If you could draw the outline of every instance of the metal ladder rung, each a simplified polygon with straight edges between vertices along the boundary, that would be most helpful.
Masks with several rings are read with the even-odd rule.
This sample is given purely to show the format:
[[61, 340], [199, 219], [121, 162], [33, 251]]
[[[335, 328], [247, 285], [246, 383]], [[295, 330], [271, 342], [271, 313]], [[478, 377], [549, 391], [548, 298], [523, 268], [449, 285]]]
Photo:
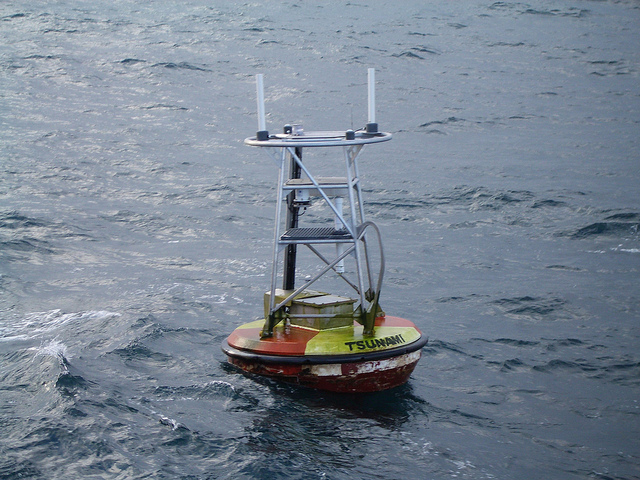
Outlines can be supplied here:
[[[320, 188], [327, 196], [339, 196], [344, 195], [349, 186], [346, 177], [318, 177], [316, 180], [318, 184], [318, 188], [308, 179], [290, 179], [286, 181], [283, 187], [283, 190], [306, 190], [313, 196], [320, 195], [319, 190]], [[357, 182], [356, 178], [352, 183], [353, 187]]]
[[[318, 184], [322, 187], [329, 186], [346, 188], [348, 185], [347, 178], [343, 177], [317, 177], [316, 180]], [[309, 179], [303, 178], [298, 179], [288, 179], [285, 183], [285, 188], [316, 188], [312, 181]]]
[[354, 240], [347, 230], [339, 230], [329, 227], [322, 227], [318, 228], [295, 228], [287, 230], [280, 238], [280, 243], [288, 244], [323, 243], [353, 243]]

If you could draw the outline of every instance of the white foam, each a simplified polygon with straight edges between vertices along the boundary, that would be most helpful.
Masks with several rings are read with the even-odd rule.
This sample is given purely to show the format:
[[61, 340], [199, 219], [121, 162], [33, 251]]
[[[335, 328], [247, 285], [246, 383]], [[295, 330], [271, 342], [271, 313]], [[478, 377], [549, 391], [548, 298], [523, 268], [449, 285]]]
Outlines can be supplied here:
[[63, 374], [68, 372], [67, 360], [73, 357], [68, 352], [68, 347], [57, 339], [55, 339], [45, 343], [41, 344], [40, 348], [37, 349], [36, 356], [48, 356], [56, 358], [60, 366], [63, 370]]
[[36, 356], [50, 356], [55, 357], [62, 361], [72, 357], [68, 354], [68, 350], [66, 345], [57, 339], [53, 339], [46, 343], [42, 343], [36, 352]]
[[617, 246], [619, 247], [614, 247], [610, 249], [613, 251], [623, 252], [628, 253], [640, 253], [640, 249], [636, 248], [623, 248], [623, 245], [621, 244]]
[[67, 325], [75, 322], [100, 321], [120, 316], [119, 313], [104, 311], [91, 311], [71, 313], [63, 313], [60, 309], [50, 311], [29, 313], [22, 318], [18, 318], [4, 322], [0, 326], [0, 341], [23, 340], [39, 338], [45, 335], [50, 334], [62, 329]]
[[235, 386], [228, 382], [220, 380], [214, 380], [207, 383], [206, 386], [213, 386], [222, 393], [234, 395], [236, 394], [236, 390]]
[[159, 420], [161, 424], [167, 425], [171, 427], [174, 431], [179, 429], [180, 428], [186, 428], [185, 426], [173, 419], [165, 416], [161, 416]]

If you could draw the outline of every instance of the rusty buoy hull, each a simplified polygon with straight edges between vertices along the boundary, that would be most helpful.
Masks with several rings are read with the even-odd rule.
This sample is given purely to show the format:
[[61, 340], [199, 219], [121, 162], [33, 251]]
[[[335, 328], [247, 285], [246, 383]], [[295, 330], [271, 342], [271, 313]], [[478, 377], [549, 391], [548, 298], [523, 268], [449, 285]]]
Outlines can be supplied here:
[[230, 363], [248, 373], [265, 376], [288, 383], [327, 391], [349, 393], [361, 393], [385, 390], [399, 386], [407, 382], [421, 356], [421, 350], [428, 341], [410, 321], [396, 317], [385, 317], [377, 318], [375, 336], [363, 335], [361, 325], [324, 330], [317, 330], [292, 326], [278, 326], [273, 337], [265, 339], [258, 337], [262, 322], [258, 321], [243, 325], [234, 331], [221, 347]]

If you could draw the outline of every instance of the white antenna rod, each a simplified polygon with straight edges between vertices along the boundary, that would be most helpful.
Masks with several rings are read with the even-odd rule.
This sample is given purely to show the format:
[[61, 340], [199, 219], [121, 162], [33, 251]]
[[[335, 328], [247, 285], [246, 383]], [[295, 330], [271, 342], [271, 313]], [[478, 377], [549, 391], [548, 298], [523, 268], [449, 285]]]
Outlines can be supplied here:
[[369, 68], [368, 71], [368, 123], [376, 123], [375, 118], [375, 68]]
[[257, 74], [256, 77], [257, 99], [258, 119], [258, 131], [266, 131], [266, 123], [265, 114], [264, 97], [263, 74]]
[[375, 68], [369, 68], [368, 71], [368, 122], [366, 128], [367, 133], [378, 133], [378, 126], [376, 122], [375, 115]]

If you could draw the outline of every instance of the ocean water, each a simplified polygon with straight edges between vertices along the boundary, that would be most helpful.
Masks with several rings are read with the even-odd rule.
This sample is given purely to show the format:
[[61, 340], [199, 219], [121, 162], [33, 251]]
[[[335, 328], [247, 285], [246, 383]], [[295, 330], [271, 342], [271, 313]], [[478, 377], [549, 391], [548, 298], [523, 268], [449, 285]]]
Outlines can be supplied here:
[[[0, 479], [108, 478], [113, 479], [640, 479], [640, 5], [639, 1], [545, 0], [534, 2], [457, 1], [232, 3], [220, 1], [150, 2], [115, 0], [110, 2], [6, 0], [0, 8]], [[364, 149], [360, 165], [368, 218], [381, 226], [388, 271], [380, 302], [388, 313], [413, 320], [430, 340], [407, 386], [371, 395], [336, 395], [311, 391], [243, 375], [227, 365], [219, 345], [236, 326], [259, 317], [268, 284], [277, 171], [265, 154], [242, 143], [257, 130], [254, 75], [264, 73], [268, 130], [279, 131], [285, 123], [302, 123], [307, 129], [357, 129], [366, 123], [366, 69], [376, 67], [378, 123], [394, 140]]]

